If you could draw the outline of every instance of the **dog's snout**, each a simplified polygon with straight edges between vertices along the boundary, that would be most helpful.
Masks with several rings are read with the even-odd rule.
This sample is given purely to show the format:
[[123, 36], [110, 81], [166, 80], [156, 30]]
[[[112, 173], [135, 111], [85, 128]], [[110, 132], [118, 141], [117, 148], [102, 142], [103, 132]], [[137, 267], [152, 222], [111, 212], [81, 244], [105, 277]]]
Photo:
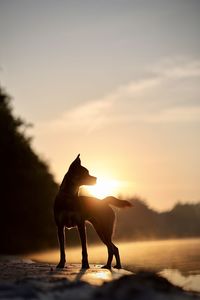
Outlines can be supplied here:
[[97, 177], [93, 176], [90, 176], [90, 181], [92, 185], [95, 185], [97, 181]]

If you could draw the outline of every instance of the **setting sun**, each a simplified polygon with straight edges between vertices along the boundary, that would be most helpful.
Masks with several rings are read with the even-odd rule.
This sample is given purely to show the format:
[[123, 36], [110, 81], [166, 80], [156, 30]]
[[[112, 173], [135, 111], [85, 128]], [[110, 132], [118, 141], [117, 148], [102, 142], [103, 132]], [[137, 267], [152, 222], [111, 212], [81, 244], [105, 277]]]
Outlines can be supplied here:
[[97, 181], [96, 185], [92, 186], [88, 186], [84, 188], [91, 194], [91, 195], [101, 199], [107, 196], [117, 194], [119, 189], [120, 183], [120, 182], [116, 180], [108, 179], [104, 179], [99, 178]]

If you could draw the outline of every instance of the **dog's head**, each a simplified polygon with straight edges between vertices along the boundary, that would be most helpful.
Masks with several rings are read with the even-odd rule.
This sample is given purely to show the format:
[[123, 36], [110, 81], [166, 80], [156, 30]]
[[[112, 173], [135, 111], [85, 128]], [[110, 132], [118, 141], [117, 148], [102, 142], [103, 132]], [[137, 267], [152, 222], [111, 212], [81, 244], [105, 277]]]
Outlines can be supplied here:
[[79, 186], [86, 185], [95, 185], [97, 180], [97, 178], [93, 176], [90, 175], [88, 170], [84, 167], [81, 165], [80, 154], [79, 154], [75, 160], [72, 163], [69, 168], [69, 171], [68, 171], [74, 183]]

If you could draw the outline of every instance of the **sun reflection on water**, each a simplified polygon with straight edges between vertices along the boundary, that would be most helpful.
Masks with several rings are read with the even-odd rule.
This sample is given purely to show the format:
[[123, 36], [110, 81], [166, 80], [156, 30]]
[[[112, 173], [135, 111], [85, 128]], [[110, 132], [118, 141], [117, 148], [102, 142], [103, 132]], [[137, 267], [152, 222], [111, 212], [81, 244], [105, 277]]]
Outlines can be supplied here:
[[[125, 269], [127, 269], [135, 273], [139, 270], [144, 269], [153, 270], [157, 272], [161, 272], [162, 275], [175, 284], [181, 285], [188, 289], [199, 290], [200, 284], [200, 239], [182, 239], [183, 240], [148, 241], [123, 243], [117, 244], [120, 251], [122, 263]], [[97, 264], [105, 264], [107, 257], [107, 251], [105, 246], [97, 245], [99, 246], [89, 246], [88, 248], [89, 260], [90, 264], [96, 264], [95, 268], [99, 268]], [[47, 262], [55, 264], [58, 263], [59, 258], [59, 254], [58, 250], [29, 255], [29, 258], [42, 262]], [[67, 264], [74, 263], [81, 263], [81, 247], [73, 248], [66, 248], [67, 258]], [[92, 278], [96, 278], [107, 281], [111, 275], [109, 270], [100, 271], [100, 268], [98, 271], [93, 273]]]

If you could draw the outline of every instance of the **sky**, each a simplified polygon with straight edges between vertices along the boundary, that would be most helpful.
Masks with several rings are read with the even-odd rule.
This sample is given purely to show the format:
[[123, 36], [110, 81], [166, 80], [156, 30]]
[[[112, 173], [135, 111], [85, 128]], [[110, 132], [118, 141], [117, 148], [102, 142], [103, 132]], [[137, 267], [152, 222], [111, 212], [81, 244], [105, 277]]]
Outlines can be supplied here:
[[101, 180], [110, 180], [117, 183], [113, 193], [125, 197], [138, 195], [147, 201], [150, 207], [160, 210], [170, 209], [177, 201], [190, 202], [200, 201], [200, 134], [200, 40], [199, 36], [200, 20], [200, 0], [194, 0], [78, 0], [0, 0], [0, 83], [13, 98], [14, 113], [35, 125], [27, 133], [33, 136], [33, 146], [37, 153], [48, 162], [56, 180], [60, 182], [72, 160], [80, 153], [83, 165]]

